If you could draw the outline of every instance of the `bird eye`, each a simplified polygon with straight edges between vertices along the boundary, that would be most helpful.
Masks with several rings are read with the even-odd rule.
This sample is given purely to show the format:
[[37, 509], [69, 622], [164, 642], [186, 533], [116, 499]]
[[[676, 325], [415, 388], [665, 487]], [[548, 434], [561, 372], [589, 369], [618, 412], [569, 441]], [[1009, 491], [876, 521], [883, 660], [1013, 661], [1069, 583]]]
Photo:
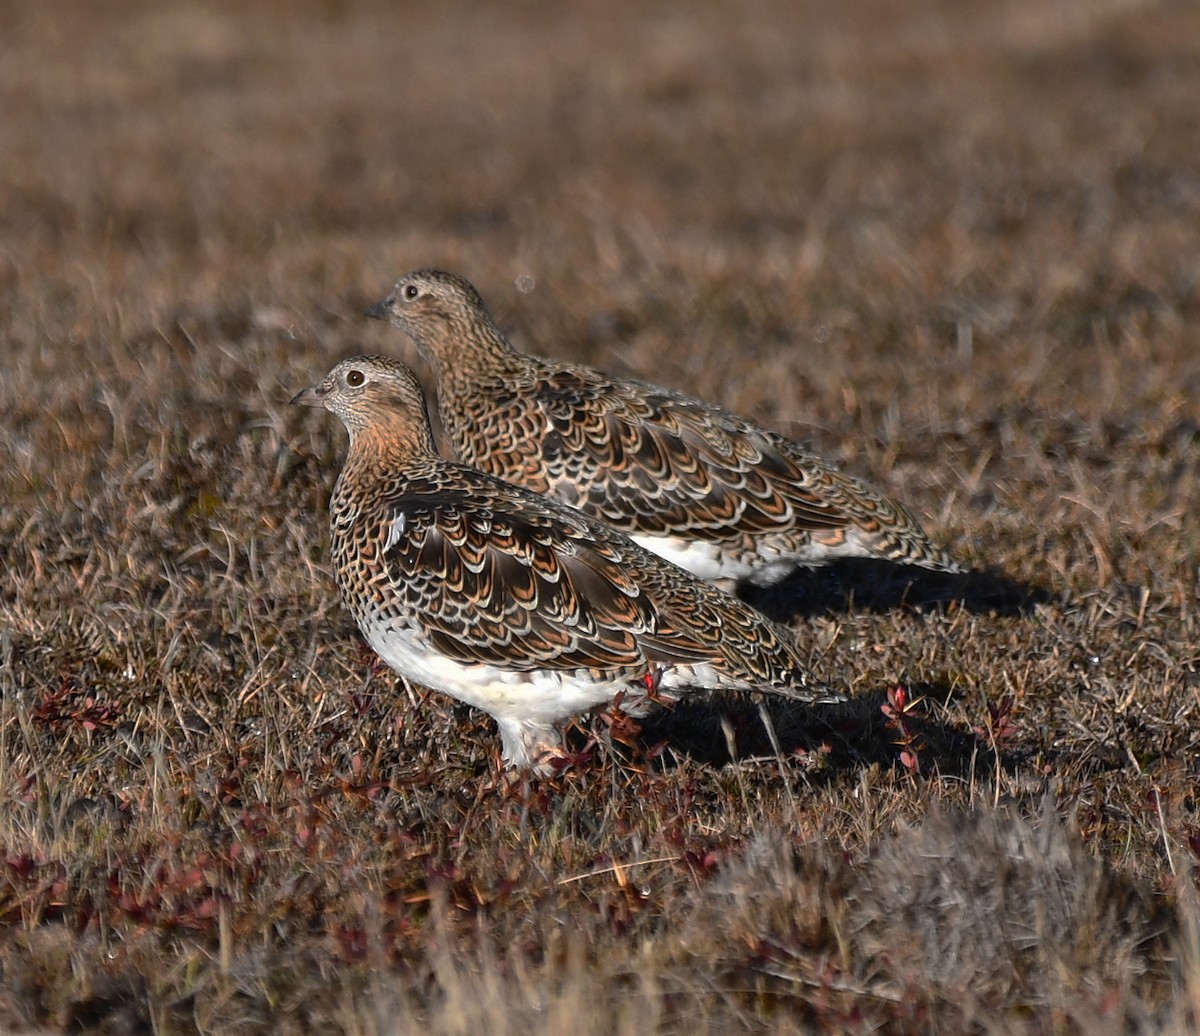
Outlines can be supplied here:
[[413, 300], [417, 298], [419, 294], [419, 289], [414, 284], [409, 284], [404, 289], [404, 296], [406, 300]]
[[346, 374], [346, 384], [351, 387], [359, 387], [363, 385], [365, 381], [365, 376], [361, 370], [353, 369]]

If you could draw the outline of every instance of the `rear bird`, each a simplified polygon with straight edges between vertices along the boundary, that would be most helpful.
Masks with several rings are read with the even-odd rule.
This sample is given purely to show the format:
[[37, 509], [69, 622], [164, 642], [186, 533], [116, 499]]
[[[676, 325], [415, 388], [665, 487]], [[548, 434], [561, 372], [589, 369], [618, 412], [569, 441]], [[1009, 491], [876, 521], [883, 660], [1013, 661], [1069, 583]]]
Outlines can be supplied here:
[[816, 566], [841, 557], [868, 557], [948, 572], [963, 572], [959, 564], [931, 541], [916, 519], [903, 507], [792, 442], [717, 407], [666, 389], [581, 366], [536, 358], [516, 352], [497, 327], [477, 291], [461, 276], [425, 269], [401, 277], [390, 294], [367, 312], [407, 333], [435, 374], [440, 418], [460, 461], [586, 511], [705, 580], [766, 586], [782, 580], [798, 566]]

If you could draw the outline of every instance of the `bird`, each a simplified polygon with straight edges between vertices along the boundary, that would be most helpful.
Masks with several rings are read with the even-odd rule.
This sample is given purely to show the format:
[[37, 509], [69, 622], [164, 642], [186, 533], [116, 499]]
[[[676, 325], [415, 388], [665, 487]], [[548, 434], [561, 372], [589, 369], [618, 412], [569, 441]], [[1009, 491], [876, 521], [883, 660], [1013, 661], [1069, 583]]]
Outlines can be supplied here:
[[472, 284], [456, 274], [425, 268], [401, 277], [387, 296], [367, 309], [367, 316], [389, 322], [409, 336], [434, 375], [441, 424], [460, 461], [559, 500], [599, 518], [697, 576], [729, 588], [774, 586], [799, 567], [816, 567], [842, 557], [867, 557], [956, 574], [965, 568], [932, 541], [908, 509], [801, 446], [717, 406], [650, 383], [618, 377], [590, 367], [525, 355], [510, 345]]
[[291, 403], [324, 408], [342, 420], [350, 443], [329, 503], [330, 556], [339, 594], [371, 648], [400, 675], [490, 713], [498, 725], [506, 765], [546, 775], [562, 765], [561, 721], [600, 705], [614, 705], [632, 716], [698, 691], [759, 690], [810, 703], [843, 701], [844, 696], [817, 682], [803, 663], [790, 633], [739, 599], [694, 577], [596, 519], [554, 500], [439, 455], [420, 383], [410, 367], [384, 356], [357, 356], [338, 363], [322, 381], [296, 394]]

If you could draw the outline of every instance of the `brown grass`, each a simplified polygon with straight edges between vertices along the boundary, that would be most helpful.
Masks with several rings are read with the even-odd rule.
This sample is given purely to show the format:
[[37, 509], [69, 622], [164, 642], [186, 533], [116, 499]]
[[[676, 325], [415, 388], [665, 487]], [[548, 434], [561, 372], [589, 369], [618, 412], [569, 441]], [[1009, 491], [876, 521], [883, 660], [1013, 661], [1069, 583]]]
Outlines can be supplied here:
[[[0, 342], [0, 1031], [288, 1033], [1164, 1032], [1190, 1032], [1200, 1009], [1200, 927], [1195, 906], [1200, 465], [1200, 7], [1180, 2], [966, 2], [653, 5], [235, 3], [99, 5], [70, 1], [0, 7]], [[780, 761], [751, 702], [679, 709], [623, 747], [585, 719], [575, 737], [587, 760], [557, 781], [502, 788], [490, 722], [380, 671], [337, 602], [325, 561], [324, 506], [344, 444], [335, 423], [284, 405], [340, 358], [363, 349], [412, 356], [406, 341], [361, 316], [398, 272], [441, 264], [471, 277], [522, 346], [645, 376], [715, 400], [797, 436], [910, 504], [949, 547], [989, 575], [950, 585], [844, 565], [758, 602], [791, 620], [819, 672], [850, 686], [852, 706], [800, 714], [771, 708]]]

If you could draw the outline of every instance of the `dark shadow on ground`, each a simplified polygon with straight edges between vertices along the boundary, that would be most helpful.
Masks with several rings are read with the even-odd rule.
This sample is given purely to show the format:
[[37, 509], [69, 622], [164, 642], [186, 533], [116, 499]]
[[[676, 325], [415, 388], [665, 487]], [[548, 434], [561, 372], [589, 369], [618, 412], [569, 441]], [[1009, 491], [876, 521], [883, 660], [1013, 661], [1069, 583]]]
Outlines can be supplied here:
[[1031, 613], [1036, 605], [1051, 600], [1051, 594], [1044, 588], [1026, 585], [992, 571], [975, 571], [959, 574], [938, 572], [871, 559], [842, 559], [818, 569], [800, 568], [774, 587], [762, 588], [745, 585], [739, 588], [739, 596], [771, 618], [784, 624], [798, 618], [843, 614], [850, 611], [884, 612], [903, 607], [921, 611], [938, 609], [953, 601], [972, 612], [1012, 616]]
[[[915, 706], [901, 718], [903, 728], [883, 711], [889, 703], [887, 688], [863, 693], [845, 704], [809, 706], [778, 698], [764, 698], [760, 705], [748, 696], [685, 702], [641, 720], [641, 730], [613, 749], [634, 763], [642, 762], [669, 772], [684, 757], [719, 768], [733, 761], [776, 757], [776, 749], [763, 718], [764, 712], [773, 730], [780, 757], [811, 772], [817, 780], [841, 780], [848, 771], [857, 771], [878, 764], [884, 768], [906, 767], [901, 752], [908, 752], [919, 773], [963, 777], [994, 775], [997, 761], [985, 729], [975, 731], [939, 721], [923, 703]], [[931, 684], [914, 684], [907, 687], [909, 701], [945, 701], [948, 688]], [[1001, 751], [999, 763], [1003, 770], [1013, 772], [1020, 760]]]

